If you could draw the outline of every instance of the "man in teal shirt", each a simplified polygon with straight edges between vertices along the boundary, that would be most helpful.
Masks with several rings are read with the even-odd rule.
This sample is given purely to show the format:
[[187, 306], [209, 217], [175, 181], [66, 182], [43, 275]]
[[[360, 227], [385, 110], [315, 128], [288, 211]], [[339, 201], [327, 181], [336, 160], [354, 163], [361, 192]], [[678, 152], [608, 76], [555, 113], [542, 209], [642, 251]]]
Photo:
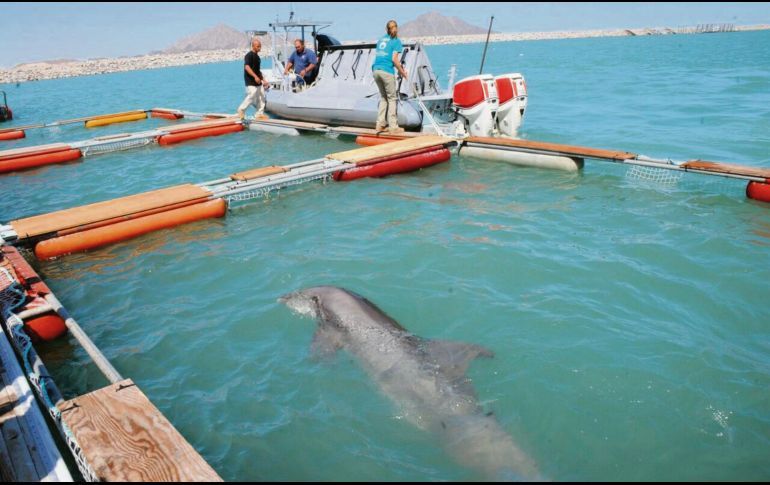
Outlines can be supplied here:
[[386, 25], [387, 35], [380, 38], [377, 42], [374, 62], [372, 66], [374, 80], [378, 88], [380, 95], [378, 114], [375, 130], [379, 132], [384, 130], [387, 115], [388, 132], [393, 133], [404, 132], [403, 128], [398, 127], [396, 108], [397, 102], [397, 91], [395, 75], [396, 69], [404, 79], [408, 78], [407, 72], [400, 63], [399, 56], [403, 49], [401, 41], [397, 36], [398, 28], [396, 20], [390, 20]]

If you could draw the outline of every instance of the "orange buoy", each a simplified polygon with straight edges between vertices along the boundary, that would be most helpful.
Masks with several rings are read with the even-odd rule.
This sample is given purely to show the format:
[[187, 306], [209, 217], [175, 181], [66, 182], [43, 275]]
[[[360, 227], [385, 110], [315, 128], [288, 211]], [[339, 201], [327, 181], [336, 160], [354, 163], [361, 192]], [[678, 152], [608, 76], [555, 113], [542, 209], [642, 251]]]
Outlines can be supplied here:
[[35, 255], [42, 260], [91, 249], [129, 239], [151, 232], [203, 219], [224, 216], [227, 205], [223, 199], [216, 199], [197, 204], [109, 225], [42, 241], [35, 246]]
[[747, 184], [746, 193], [747, 197], [752, 199], [757, 200], [764, 202], [770, 202], [770, 179], [766, 183], [751, 181]]
[[18, 139], [25, 138], [25, 132], [22, 130], [14, 130], [12, 131], [8, 131], [0, 133], [0, 140], [13, 140]]
[[360, 135], [356, 137], [355, 143], [359, 145], [366, 146], [374, 146], [392, 142], [401, 140], [405, 138], [386, 136], [378, 136], [364, 135]]
[[212, 127], [205, 127], [192, 130], [178, 132], [160, 136], [157, 141], [161, 145], [166, 145], [178, 143], [189, 140], [211, 136], [217, 136], [229, 133], [243, 131], [244, 127], [241, 123], [235, 123], [231, 124], [223, 125]]
[[153, 110], [151, 113], [151, 118], [160, 118], [172, 120], [176, 120], [180, 119], [184, 117], [183, 114], [164, 111]]
[[348, 170], [337, 172], [334, 175], [334, 179], [338, 181], [347, 181], [365, 177], [382, 177], [388, 175], [413, 171], [439, 163], [447, 161], [451, 158], [451, 153], [447, 148], [443, 147], [438, 148], [433, 147], [431, 148], [403, 156], [393, 157], [375, 161], [372, 163], [366, 162]]
[[65, 148], [57, 151], [33, 154], [0, 160], [0, 173], [4, 173], [32, 168], [39, 166], [67, 162], [78, 159], [83, 155], [79, 149]]
[[53, 313], [31, 318], [24, 322], [25, 330], [34, 341], [50, 341], [54, 340], [62, 335], [66, 332], [67, 328], [63, 319], [57, 314]]

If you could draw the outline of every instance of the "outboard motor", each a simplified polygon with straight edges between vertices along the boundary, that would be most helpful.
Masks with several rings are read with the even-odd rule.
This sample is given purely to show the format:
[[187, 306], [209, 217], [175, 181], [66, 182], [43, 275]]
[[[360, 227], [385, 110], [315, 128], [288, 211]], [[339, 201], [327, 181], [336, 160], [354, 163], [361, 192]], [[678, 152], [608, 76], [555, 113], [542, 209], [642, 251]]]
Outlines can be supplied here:
[[13, 118], [13, 114], [10, 108], [7, 103], [6, 95], [4, 91], [0, 91], [3, 98], [3, 102], [0, 106], [0, 122], [10, 120]]
[[495, 79], [496, 86], [499, 99], [499, 106], [496, 118], [496, 125], [498, 132], [501, 136], [515, 138], [527, 105], [527, 99], [526, 86], [523, 76], [518, 73], [511, 73], [498, 76]]
[[495, 135], [495, 115], [498, 108], [498, 96], [494, 78], [490, 75], [479, 75], [466, 78], [459, 81], [453, 86], [453, 107], [459, 117], [465, 120], [464, 127], [467, 133], [472, 136], [490, 137]]

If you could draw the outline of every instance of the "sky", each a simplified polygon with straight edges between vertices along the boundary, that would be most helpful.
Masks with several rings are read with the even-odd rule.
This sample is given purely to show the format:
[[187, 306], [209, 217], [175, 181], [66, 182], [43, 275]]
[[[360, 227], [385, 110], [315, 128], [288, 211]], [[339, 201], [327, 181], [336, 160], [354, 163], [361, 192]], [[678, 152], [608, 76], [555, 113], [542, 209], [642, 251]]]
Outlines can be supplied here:
[[369, 2], [169, 3], [32, 3], [0, 2], [0, 68], [9, 68], [19, 63], [58, 59], [81, 59], [138, 55], [166, 48], [181, 38], [224, 23], [239, 30], [267, 30], [267, 24], [277, 18], [287, 20], [292, 5], [297, 19], [329, 20], [335, 23], [326, 30], [340, 40], [372, 40], [382, 32], [387, 19], [394, 18], [402, 24], [432, 10], [458, 17], [474, 25], [487, 27], [491, 14], [495, 16], [493, 30], [500, 32], [531, 32], [538, 31], [687, 26], [705, 23], [733, 23], [737, 25], [770, 24], [770, 2], [720, 2], [710, 3], [660, 2], [571, 3], [551, 2], [418, 2]]

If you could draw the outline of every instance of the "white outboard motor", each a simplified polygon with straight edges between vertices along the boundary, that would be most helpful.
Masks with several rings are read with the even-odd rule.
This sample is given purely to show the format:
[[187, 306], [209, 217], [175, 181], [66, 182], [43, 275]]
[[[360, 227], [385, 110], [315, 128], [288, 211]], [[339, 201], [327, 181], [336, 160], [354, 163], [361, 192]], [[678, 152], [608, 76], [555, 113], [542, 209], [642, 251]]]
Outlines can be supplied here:
[[465, 130], [470, 136], [490, 137], [495, 135], [495, 117], [498, 107], [498, 96], [494, 78], [490, 75], [477, 75], [460, 80], [453, 86], [453, 108], [465, 121]]
[[497, 111], [496, 122], [496, 126], [499, 134], [506, 137], [515, 138], [522, 121], [522, 118], [526, 109], [527, 101], [526, 85], [523, 76], [518, 73], [511, 73], [495, 77], [495, 81], [499, 100], [499, 107]]

